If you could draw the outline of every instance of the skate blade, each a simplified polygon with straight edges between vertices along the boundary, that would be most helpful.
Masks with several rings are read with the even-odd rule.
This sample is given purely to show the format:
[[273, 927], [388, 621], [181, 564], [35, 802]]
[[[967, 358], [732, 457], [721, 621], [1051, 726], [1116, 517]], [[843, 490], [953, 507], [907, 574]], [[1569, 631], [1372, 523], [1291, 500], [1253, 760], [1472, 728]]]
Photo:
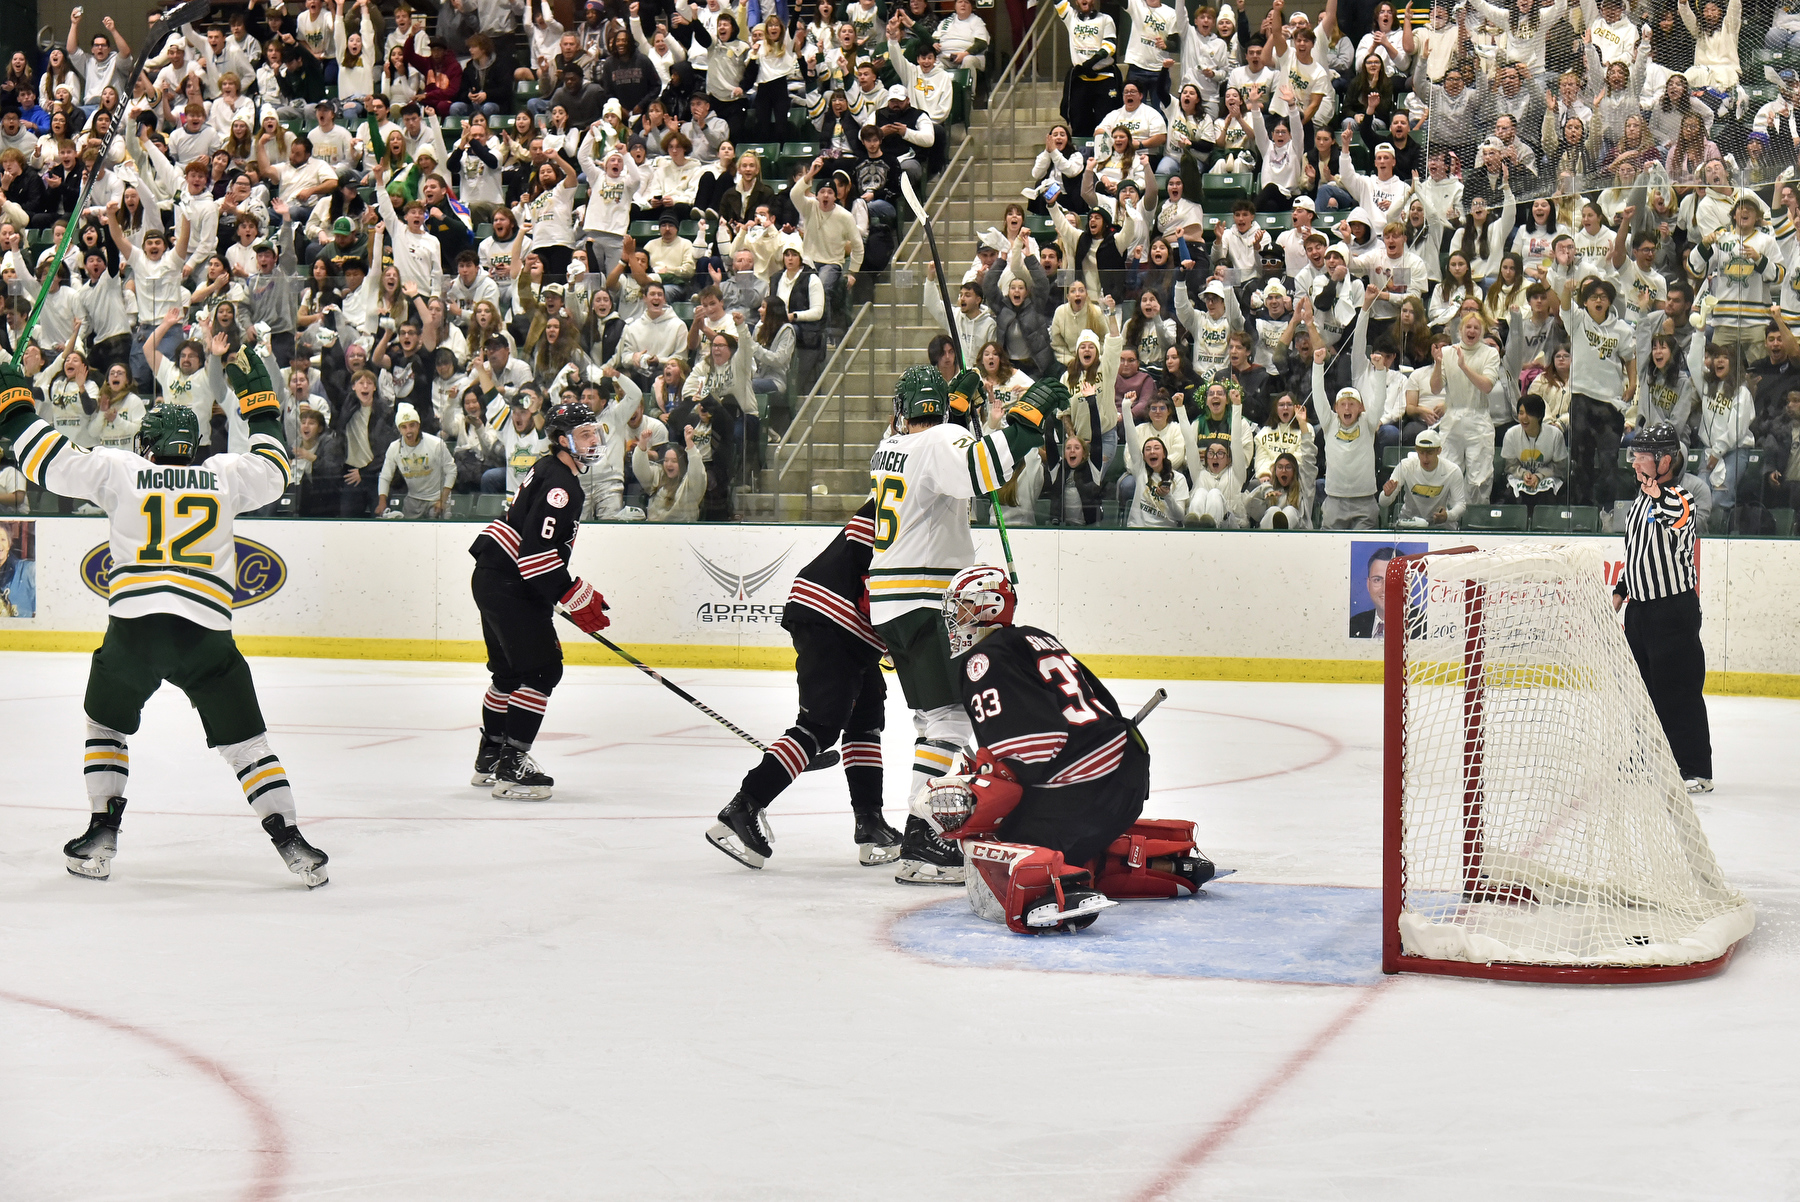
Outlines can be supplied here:
[[901, 868], [894, 878], [897, 883], [910, 885], [963, 887], [965, 883], [965, 867], [944, 868], [924, 861], [900, 860]]
[[471, 785], [477, 787], [491, 787], [497, 783], [497, 777], [492, 773], [475, 772], [471, 778]]
[[537, 801], [550, 799], [552, 795], [552, 787], [514, 784], [496, 780], [490, 796], [496, 799]]
[[766, 858], [744, 846], [738, 836], [727, 824], [720, 822], [713, 825], [706, 833], [707, 841], [728, 856], [749, 868], [759, 870], [763, 868], [766, 862]]
[[1031, 911], [1024, 920], [1028, 926], [1048, 929], [1066, 920], [1096, 914], [1105, 909], [1119, 905], [1119, 902], [1108, 898], [1101, 898], [1069, 910], [1046, 912]]
[[321, 887], [329, 883], [328, 873], [321, 867], [313, 870], [296, 870], [296, 874], [305, 883], [309, 890]]
[[859, 865], [866, 867], [881, 866], [897, 862], [900, 857], [900, 844], [887, 844], [859, 843], [858, 848]]
[[79, 878], [104, 881], [110, 878], [110, 859], [83, 859], [68, 855], [66, 859], [67, 870], [70, 874]]

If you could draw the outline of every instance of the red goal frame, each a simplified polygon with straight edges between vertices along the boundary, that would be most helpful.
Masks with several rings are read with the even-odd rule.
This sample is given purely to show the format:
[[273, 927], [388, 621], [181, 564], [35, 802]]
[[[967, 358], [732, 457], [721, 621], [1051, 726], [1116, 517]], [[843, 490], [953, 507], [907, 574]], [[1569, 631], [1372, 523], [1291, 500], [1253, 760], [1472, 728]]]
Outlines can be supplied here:
[[[1442, 960], [1408, 954], [1403, 950], [1399, 927], [1406, 873], [1403, 850], [1406, 676], [1407, 568], [1426, 559], [1474, 553], [1482, 548], [1471, 545], [1407, 556], [1395, 555], [1388, 564], [1385, 580], [1384, 683], [1383, 923], [1382, 970], [1389, 975], [1402, 972], [1545, 983], [1580, 984], [1656, 983], [1697, 979], [1715, 975], [1729, 964], [1737, 944], [1715, 959], [1694, 964], [1653, 966], [1588, 966]], [[1467, 895], [1493, 892], [1480, 883], [1483, 742], [1480, 734], [1485, 698], [1480, 631], [1484, 614], [1484, 590], [1476, 585], [1466, 591], [1465, 599], [1463, 820], [1464, 887]], [[1517, 886], [1517, 900], [1531, 902], [1529, 891]]]

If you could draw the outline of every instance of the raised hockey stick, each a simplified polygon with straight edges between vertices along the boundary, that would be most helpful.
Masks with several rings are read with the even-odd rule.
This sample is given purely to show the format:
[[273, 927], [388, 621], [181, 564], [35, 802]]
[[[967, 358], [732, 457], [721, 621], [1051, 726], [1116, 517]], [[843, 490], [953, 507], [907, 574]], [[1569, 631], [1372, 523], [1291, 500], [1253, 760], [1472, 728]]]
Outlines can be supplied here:
[[[587, 632], [594, 639], [727, 729], [759, 750], [768, 752], [768, 746], [737, 726], [684, 690], [598, 632]], [[840, 753], [834, 748], [825, 751], [811, 760], [803, 771], [809, 772], [832, 767], [840, 762]], [[559, 610], [566, 618], [566, 612]]]
[[[901, 187], [906, 202], [922, 226], [933, 263], [939, 292], [943, 303], [947, 327], [960, 367], [967, 368], [969, 364], [957, 330], [942, 262], [937, 246], [931, 218], [927, 215], [908, 174], [901, 171]], [[996, 492], [987, 494], [1001, 542], [1009, 579], [1016, 589], [1019, 580], [1002, 511]]]
[[[74, 212], [65, 223], [65, 229], [51, 262], [61, 263], [80, 223], [79, 216], [84, 208], [100, 168], [127, 119], [126, 110], [136, 89], [136, 81], [145, 57], [164, 40], [169, 32], [204, 18], [211, 10], [210, 0], [194, 0], [166, 14], [150, 28], [131, 64], [117, 118], [111, 122], [108, 135], [101, 147], [93, 168], [88, 170]], [[49, 287], [42, 287], [24, 325], [15, 340], [17, 347], [12, 359], [12, 366], [18, 366], [29, 343], [29, 337], [39, 319], [50, 292]]]

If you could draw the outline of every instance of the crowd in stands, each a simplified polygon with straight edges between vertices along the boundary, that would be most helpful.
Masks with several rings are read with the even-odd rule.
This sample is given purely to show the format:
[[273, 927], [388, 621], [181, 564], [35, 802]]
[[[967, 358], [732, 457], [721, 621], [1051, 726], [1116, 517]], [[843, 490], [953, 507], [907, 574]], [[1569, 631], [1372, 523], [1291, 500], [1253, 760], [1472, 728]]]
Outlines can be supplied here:
[[[1800, 88], [1792, 12], [1744, 14], [1740, 0], [1595, 0], [1423, 6], [1330, 0], [1313, 20], [1278, 1], [1254, 28], [1228, 6], [1065, 0], [1057, 5], [1073, 66], [1021, 203], [1007, 205], [960, 277], [952, 314], [927, 283], [924, 304], [975, 353], [987, 392], [982, 422], [996, 422], [1002, 400], [1046, 376], [1064, 380], [1075, 400], [1062, 447], [1048, 449], [1003, 493], [1008, 521], [1095, 525], [1115, 513], [1129, 526], [1456, 527], [1473, 507], [1572, 508], [1591, 529], [1610, 529], [1614, 503], [1633, 488], [1619, 452], [1645, 423], [1667, 419], [1682, 431], [1693, 489], [1713, 530], [1791, 530], [1800, 388], [1796, 156], [1800, 149]], [[956, 366], [945, 337], [931, 352], [944, 371]]]
[[[1006, 60], [972, 1], [591, 0], [568, 28], [545, 1], [453, 0], [430, 15], [369, 0], [260, 4], [148, 46], [138, 79], [124, 79], [134, 52], [110, 17], [86, 32], [76, 8], [63, 46], [13, 53], [0, 90], [0, 273], [9, 287], [0, 351], [14, 353], [31, 308], [42, 307], [23, 352], [49, 419], [81, 445], [130, 445], [146, 406], [187, 403], [200, 415], [206, 454], [245, 445], [205, 337], [222, 329], [267, 356], [281, 389], [300, 477], [290, 508], [305, 515], [433, 517], [500, 502], [542, 451], [544, 407], [572, 395], [601, 413], [606, 453], [585, 479], [587, 516], [720, 521], [849, 320], [849, 289], [893, 253], [903, 174], [921, 183], [947, 161], [953, 115]], [[1447, 525], [1489, 500], [1610, 507], [1621, 492], [1617, 450], [1643, 422], [1668, 417], [1685, 431], [1704, 502], [1754, 532], [1792, 504], [1799, 362], [1794, 167], [1800, 136], [1795, 14], [1742, 11], [1742, 0], [1522, 0], [1397, 11], [1386, 1], [1331, 0], [1314, 20], [1279, 3], [1251, 30], [1230, 9], [1146, 0], [1063, 0], [1055, 5], [1073, 67], [1024, 196], [1001, 212], [947, 308], [930, 282], [925, 301], [977, 359], [992, 406], [1047, 374], [1065, 379], [1075, 400], [1062, 447], [1030, 464], [1002, 498], [1016, 520], [1287, 526]], [[1006, 0], [1011, 31], [1035, 18], [1024, 0]], [[926, 352], [948, 373], [957, 359], [946, 337]]]
[[94, 29], [73, 9], [65, 45], [12, 53], [0, 91], [0, 271], [9, 286], [0, 344], [36, 377], [43, 415], [82, 446], [131, 446], [147, 406], [190, 404], [200, 418], [205, 455], [247, 445], [206, 338], [222, 329], [267, 357], [283, 397], [300, 480], [285, 509], [307, 515], [431, 517], [480, 508], [514, 490], [545, 445], [542, 412], [568, 395], [601, 413], [606, 455], [586, 479], [588, 516], [710, 521], [733, 517], [733, 485], [747, 479], [847, 320], [848, 289], [892, 254], [902, 171], [922, 175], [945, 157], [953, 74], [982, 69], [990, 34], [965, 0], [933, 14], [924, 2], [787, 5], [591, 0], [567, 28], [546, 0], [452, 0], [429, 14], [372, 0], [293, 0], [233, 9], [210, 27], [185, 26], [145, 50], [137, 80], [126, 79], [135, 52], [110, 16]]

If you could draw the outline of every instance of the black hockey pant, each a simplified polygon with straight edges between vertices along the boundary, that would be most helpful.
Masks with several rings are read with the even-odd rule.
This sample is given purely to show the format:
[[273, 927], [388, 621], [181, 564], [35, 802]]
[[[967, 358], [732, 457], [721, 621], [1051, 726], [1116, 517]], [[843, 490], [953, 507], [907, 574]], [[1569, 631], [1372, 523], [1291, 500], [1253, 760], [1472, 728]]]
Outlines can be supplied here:
[[1129, 737], [1120, 766], [1100, 779], [1057, 788], [1025, 787], [1023, 799], [1001, 824], [997, 833], [1000, 840], [1048, 848], [1060, 852], [1071, 866], [1089, 863], [1100, 855], [1139, 818], [1149, 791], [1149, 756], [1134, 736]]
[[553, 607], [514, 572], [478, 566], [472, 576], [472, 593], [480, 612], [492, 682], [482, 702], [483, 733], [490, 739], [504, 739], [520, 747], [531, 747], [544, 719], [548, 698], [563, 673], [562, 650], [554, 627]]
[[795, 648], [800, 711], [795, 725], [774, 743], [744, 779], [740, 789], [765, 807], [789, 785], [815, 756], [837, 744], [842, 734], [842, 757], [853, 810], [859, 813], [879, 812], [881, 805], [881, 733], [885, 724], [886, 687], [879, 665], [879, 654], [871, 645], [836, 624], [824, 621], [793, 624], [789, 629]]

